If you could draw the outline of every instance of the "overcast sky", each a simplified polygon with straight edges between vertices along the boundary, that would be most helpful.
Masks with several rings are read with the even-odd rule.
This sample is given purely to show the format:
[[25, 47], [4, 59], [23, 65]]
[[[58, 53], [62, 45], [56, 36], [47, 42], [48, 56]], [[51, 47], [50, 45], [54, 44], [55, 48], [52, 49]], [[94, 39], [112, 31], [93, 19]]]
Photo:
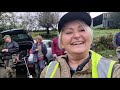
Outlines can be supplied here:
[[91, 17], [93, 18], [103, 13], [108, 13], [106, 12], [90, 12]]
[[[108, 13], [106, 12], [90, 12], [91, 17], [93, 18], [103, 13]], [[63, 12], [60, 14], [60, 18], [61, 17], [66, 13], [68, 12]]]

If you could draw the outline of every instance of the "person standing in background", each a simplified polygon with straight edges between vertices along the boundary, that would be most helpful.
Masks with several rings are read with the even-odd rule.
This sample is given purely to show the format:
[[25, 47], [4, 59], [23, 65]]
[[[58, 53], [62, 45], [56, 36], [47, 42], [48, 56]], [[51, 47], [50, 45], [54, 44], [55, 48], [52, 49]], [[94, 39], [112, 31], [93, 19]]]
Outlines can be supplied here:
[[57, 36], [53, 38], [52, 43], [52, 52], [54, 60], [57, 56], [63, 55], [65, 51], [64, 49], [60, 49], [58, 45], [58, 37]]
[[116, 49], [116, 54], [119, 61], [120, 63], [120, 32], [116, 33], [113, 37], [113, 45]]
[[33, 57], [33, 61], [35, 65], [35, 70], [37, 78], [41, 77], [40, 76], [40, 72], [41, 73], [45, 66], [45, 58], [47, 53], [47, 49], [45, 44], [43, 44], [42, 39], [42, 37], [40, 36], [36, 36], [35, 39], [36, 43], [35, 41], [32, 47], [32, 53], [34, 54]]
[[14, 64], [16, 61], [17, 52], [19, 51], [19, 47], [18, 43], [12, 40], [10, 36], [11, 35], [5, 35], [3, 39], [4, 39], [4, 43], [3, 47], [2, 52], [4, 56], [4, 61], [6, 72], [7, 79], [8, 78], [16, 78], [16, 69], [14, 68]]

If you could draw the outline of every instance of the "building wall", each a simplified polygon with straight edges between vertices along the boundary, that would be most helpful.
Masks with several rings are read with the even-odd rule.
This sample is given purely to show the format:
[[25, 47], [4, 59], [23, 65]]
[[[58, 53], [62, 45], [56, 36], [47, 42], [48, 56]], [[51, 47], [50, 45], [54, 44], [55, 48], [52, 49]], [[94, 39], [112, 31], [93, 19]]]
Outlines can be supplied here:
[[109, 18], [112, 13], [104, 13], [94, 18], [93, 19], [93, 27], [100, 26], [101, 24], [102, 27], [100, 28], [110, 28], [112, 25], [112, 20], [109, 19], [111, 18]]
[[103, 16], [103, 28], [109, 28], [111, 26], [110, 23], [111, 22], [110, 17], [111, 13], [104, 13]]

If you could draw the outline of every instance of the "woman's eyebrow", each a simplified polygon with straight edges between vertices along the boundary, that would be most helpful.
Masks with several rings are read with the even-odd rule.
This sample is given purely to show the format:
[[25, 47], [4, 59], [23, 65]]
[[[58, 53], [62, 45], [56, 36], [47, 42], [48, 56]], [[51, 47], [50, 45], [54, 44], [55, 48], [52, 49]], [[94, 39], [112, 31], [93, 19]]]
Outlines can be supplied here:
[[63, 31], [72, 31], [74, 30], [70, 27], [71, 28], [67, 28]]

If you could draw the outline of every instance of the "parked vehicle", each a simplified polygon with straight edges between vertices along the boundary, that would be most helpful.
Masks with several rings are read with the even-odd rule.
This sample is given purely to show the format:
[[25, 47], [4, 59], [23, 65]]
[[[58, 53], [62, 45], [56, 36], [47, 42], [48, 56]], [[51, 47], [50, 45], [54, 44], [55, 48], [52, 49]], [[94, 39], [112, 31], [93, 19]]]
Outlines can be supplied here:
[[47, 53], [46, 57], [47, 57], [49, 62], [53, 60], [53, 57], [51, 47], [52, 40], [42, 40], [42, 42], [46, 45], [47, 49]]
[[0, 32], [0, 37], [2, 38], [6, 35], [10, 35], [13, 40], [16, 41], [19, 45], [18, 57], [18, 61], [16, 65], [16, 66], [19, 72], [19, 69], [24, 69], [25, 67], [25, 63], [23, 59], [23, 57], [27, 57], [28, 55], [28, 51], [31, 49], [33, 41], [32, 37], [28, 35], [27, 31], [23, 29], [10, 29], [12, 30], [7, 30]]

